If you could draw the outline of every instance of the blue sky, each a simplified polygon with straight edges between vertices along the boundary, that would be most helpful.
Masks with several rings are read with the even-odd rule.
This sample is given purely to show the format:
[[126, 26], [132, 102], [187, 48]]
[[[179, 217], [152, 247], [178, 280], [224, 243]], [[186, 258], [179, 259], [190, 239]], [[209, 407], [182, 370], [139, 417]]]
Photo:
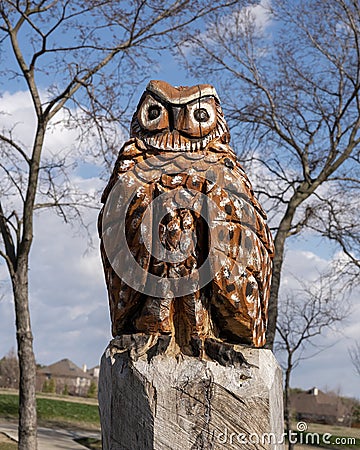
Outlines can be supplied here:
[[[87, 238], [78, 228], [67, 225], [52, 213], [43, 213], [36, 216], [35, 227], [35, 239], [30, 262], [30, 300], [36, 357], [40, 364], [49, 364], [63, 358], [69, 358], [81, 366], [84, 362], [89, 367], [96, 365], [111, 336], [107, 297], [98, 248], [98, 241], [96, 227], [97, 211], [89, 210], [85, 213], [94, 242], [94, 248], [89, 248]], [[316, 386], [322, 389], [339, 389], [343, 395], [360, 397], [359, 377], [355, 373], [348, 354], [348, 349], [354, 339], [360, 339], [359, 327], [360, 315], [359, 292], [354, 292], [352, 298], [353, 306], [351, 315], [338, 332], [329, 330], [322, 339], [329, 347], [316, 357], [303, 362], [294, 372], [292, 386], [306, 389]], [[288, 288], [297, 286], [291, 274], [296, 273], [304, 279], [311, 280], [316, 271], [326, 267], [333, 256], [336, 249], [323, 240], [310, 234], [297, 238], [291, 239], [287, 248], [283, 279]], [[33, 116], [27, 97], [21, 90], [22, 86], [11, 80], [6, 84], [0, 85], [0, 110], [8, 113], [3, 119], [4, 125], [15, 119], [19, 121], [16, 131], [23, 141], [31, 141]], [[0, 356], [6, 354], [11, 347], [15, 347], [15, 333], [13, 305], [6, 269], [2, 263], [0, 267], [0, 294], [4, 294], [0, 302]], [[149, 79], [163, 79], [174, 85], [190, 85], [209, 81], [191, 77], [168, 52], [164, 52], [157, 70], [149, 75]], [[98, 177], [99, 169], [96, 161], [83, 161], [79, 155], [79, 167], [71, 174], [71, 180], [85, 191], [102, 188], [106, 182]], [[47, 151], [58, 152], [60, 144], [63, 149], [72, 149], [77, 136], [76, 131], [69, 131], [59, 125], [47, 140]], [[138, 90], [139, 97], [145, 87], [145, 83]]]

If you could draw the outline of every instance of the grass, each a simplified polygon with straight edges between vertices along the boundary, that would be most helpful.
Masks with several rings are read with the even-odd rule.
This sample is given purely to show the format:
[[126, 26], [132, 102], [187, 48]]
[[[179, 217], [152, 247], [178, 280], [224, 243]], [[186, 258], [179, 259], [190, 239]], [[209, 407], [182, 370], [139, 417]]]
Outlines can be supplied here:
[[[350, 437], [354, 437], [360, 441], [360, 428], [352, 428], [344, 427], [337, 425], [329, 425], [310, 423], [308, 426], [308, 432], [316, 432], [321, 434], [328, 433], [332, 434], [334, 436], [342, 436], [345, 434]], [[293, 427], [293, 429], [296, 429], [296, 423]]]
[[2, 417], [6, 419], [16, 419], [18, 416], [18, 396], [16, 395], [9, 395], [5, 394], [5, 395], [1, 394], [3, 395], [0, 395], [0, 417]]
[[341, 434], [336, 434], [336, 435], [328, 433], [317, 433], [317, 434], [310, 432], [297, 432], [297, 442], [304, 444], [306, 444], [325, 449], [341, 450], [350, 449], [360, 449], [360, 439], [354, 437], [344, 436], [344, 432]]
[[[100, 429], [98, 406], [89, 402], [84, 403], [83, 399], [78, 400], [73, 397], [68, 400], [61, 398], [47, 398], [37, 398], [38, 423], [42, 426], [56, 426], [67, 429], [98, 430]], [[325, 433], [331, 433], [331, 446], [320, 445], [319, 448], [330, 448], [333, 450], [341, 450], [352, 449], [360, 450], [360, 429], [353, 429], [336, 426], [309, 424], [308, 433], [319, 433], [319, 442], [323, 445], [322, 438]], [[17, 420], [18, 416], [18, 396], [14, 393], [8, 393], [0, 392], [0, 418], [12, 421]], [[92, 450], [101, 450], [101, 442], [93, 438], [81, 438], [76, 441]], [[16, 450], [17, 445], [0, 433], [0, 450]], [[349, 437], [355, 437], [356, 441], [355, 445], [351, 445], [348, 440]], [[337, 438], [344, 439], [339, 446], [334, 443]], [[303, 435], [303, 442], [306, 443], [305, 432]], [[292, 430], [296, 430], [296, 425], [294, 425]]]
[[[92, 430], [100, 428], [98, 406], [93, 404], [77, 403], [70, 401], [45, 398], [37, 398], [38, 423], [42, 426], [46, 426], [53, 425], [68, 428], [79, 428]], [[18, 417], [18, 396], [13, 394], [0, 394], [0, 417], [9, 420], [16, 420]]]
[[[298, 442], [301, 443], [311, 445], [320, 449], [323, 448], [335, 450], [341, 450], [352, 449], [356, 450], [360, 449], [360, 429], [344, 427], [335, 425], [326, 425], [309, 423], [307, 431], [302, 433], [297, 432], [298, 438]], [[296, 423], [292, 423], [292, 430], [296, 430]], [[319, 444], [317, 446], [317, 436], [313, 434], [318, 434], [318, 440]], [[352, 442], [355, 438], [355, 443]], [[293, 431], [294, 435], [295, 431]]]
[[2, 433], [0, 433], [0, 450], [17, 450], [18, 447], [16, 442], [15, 442]]
[[[96, 398], [79, 397], [67, 395], [58, 394], [54, 393], [49, 393], [37, 392], [36, 395], [37, 398], [45, 398], [53, 400], [57, 400], [61, 401], [62, 400], [70, 402], [79, 403], [83, 403], [97, 405], [98, 403]], [[18, 390], [14, 389], [0, 388], [0, 395], [4, 394], [6, 395], [10, 395], [12, 394], [17, 396], [18, 394]]]

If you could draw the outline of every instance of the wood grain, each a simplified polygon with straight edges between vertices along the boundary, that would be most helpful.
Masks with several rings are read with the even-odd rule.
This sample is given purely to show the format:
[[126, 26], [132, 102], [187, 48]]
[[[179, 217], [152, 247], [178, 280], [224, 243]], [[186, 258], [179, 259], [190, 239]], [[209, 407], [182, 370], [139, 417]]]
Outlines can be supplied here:
[[[145, 336], [142, 340], [128, 336], [125, 341], [113, 341], [102, 357], [99, 390], [99, 403], [101, 418], [104, 450], [218, 450], [227, 448], [280, 450], [284, 448], [281, 444], [268, 443], [265, 433], [273, 433], [280, 442], [283, 431], [281, 371], [270, 350], [236, 346], [232, 349], [243, 356], [231, 366], [224, 366], [215, 361], [183, 356], [176, 358], [167, 354], [165, 345], [149, 358]], [[249, 442], [255, 439], [259, 437], [260, 443]], [[260, 442], [264, 435], [264, 443]]]

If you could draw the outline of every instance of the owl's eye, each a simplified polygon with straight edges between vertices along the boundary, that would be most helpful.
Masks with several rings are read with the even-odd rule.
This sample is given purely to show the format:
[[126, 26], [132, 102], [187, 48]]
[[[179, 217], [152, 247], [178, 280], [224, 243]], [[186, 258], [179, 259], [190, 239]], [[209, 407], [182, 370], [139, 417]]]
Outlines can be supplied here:
[[157, 119], [160, 115], [161, 113], [161, 109], [160, 107], [156, 105], [153, 105], [148, 108], [148, 118], [149, 120], [153, 120]]
[[194, 117], [196, 121], [201, 122], [206, 122], [208, 121], [210, 117], [206, 109], [202, 108], [201, 108], [194, 110]]

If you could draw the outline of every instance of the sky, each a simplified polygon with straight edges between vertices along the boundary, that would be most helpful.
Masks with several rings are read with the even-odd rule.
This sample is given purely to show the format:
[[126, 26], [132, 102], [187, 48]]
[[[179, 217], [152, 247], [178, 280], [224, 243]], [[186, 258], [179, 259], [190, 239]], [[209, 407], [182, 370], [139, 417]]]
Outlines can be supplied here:
[[[41, 364], [46, 365], [67, 357], [80, 366], [86, 364], [89, 368], [97, 365], [111, 337], [107, 295], [99, 252], [96, 224], [98, 211], [92, 209], [85, 212], [85, 220], [88, 224], [94, 245], [90, 248], [87, 235], [76, 227], [63, 223], [62, 219], [50, 212], [37, 214], [35, 220], [35, 238], [30, 261], [30, 303], [36, 361]], [[326, 344], [326, 348], [315, 357], [305, 360], [293, 371], [292, 386], [309, 389], [315, 386], [324, 390], [335, 390], [343, 395], [360, 398], [360, 382], [351, 362], [348, 350], [354, 340], [360, 338], [359, 326], [360, 312], [359, 292], [353, 292], [351, 314], [337, 331], [329, 330], [322, 336], [321, 344]], [[304, 280], [312, 281], [318, 271], [327, 267], [334, 252], [326, 243], [309, 234], [301, 238], [291, 240], [287, 248], [284, 266], [283, 283], [288, 289], [295, 288], [297, 284], [293, 274]], [[5, 87], [0, 98], [0, 110], [7, 113], [2, 119], [3, 124], [10, 123], [15, 116], [18, 123], [16, 130], [23, 142], [31, 142], [33, 130], [33, 117], [28, 98], [24, 92], [9, 86], [8, 93]], [[16, 348], [14, 307], [5, 266], [0, 264], [0, 357], [8, 352], [12, 347]], [[96, 163], [81, 164], [71, 173], [71, 181], [89, 193], [104, 187], [106, 181], [99, 179]], [[175, 85], [190, 84], [194, 82], [169, 54], [150, 78], [166, 80]], [[46, 152], [75, 151], [76, 131], [70, 131], [59, 125], [47, 137]], [[311, 355], [315, 351], [311, 348], [307, 354]]]

